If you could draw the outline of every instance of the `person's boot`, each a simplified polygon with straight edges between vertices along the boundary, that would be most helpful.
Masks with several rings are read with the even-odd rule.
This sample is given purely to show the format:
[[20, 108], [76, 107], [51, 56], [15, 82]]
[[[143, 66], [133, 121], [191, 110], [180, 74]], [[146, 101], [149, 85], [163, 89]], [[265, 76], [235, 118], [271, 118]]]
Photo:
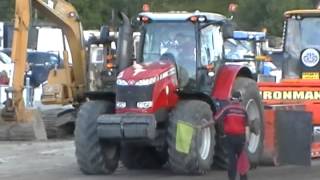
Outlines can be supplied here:
[[243, 175], [240, 175], [240, 180], [247, 180], [248, 178], [247, 179], [247, 174]]

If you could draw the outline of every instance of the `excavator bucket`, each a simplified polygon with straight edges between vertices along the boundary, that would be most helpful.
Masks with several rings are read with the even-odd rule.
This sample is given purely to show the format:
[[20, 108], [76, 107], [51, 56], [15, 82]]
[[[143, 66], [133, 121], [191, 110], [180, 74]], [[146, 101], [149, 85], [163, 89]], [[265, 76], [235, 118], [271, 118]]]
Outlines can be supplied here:
[[23, 122], [11, 121], [10, 121], [6, 118], [6, 113], [2, 110], [0, 113], [0, 140], [19, 140], [23, 141], [28, 140], [47, 140], [47, 136], [44, 124], [40, 114], [38, 110], [36, 109], [26, 109], [23, 116], [24, 116]]
[[[45, 129], [44, 124], [41, 117], [39, 113], [36, 109], [26, 108], [23, 97], [23, 91], [27, 86], [27, 91], [30, 90], [30, 83], [28, 79], [29, 78], [25, 78], [25, 72], [27, 68], [27, 51], [29, 32], [29, 28], [31, 13], [31, 1], [19, 0], [15, 0], [15, 13], [14, 28], [12, 43], [12, 49], [11, 58], [14, 64], [13, 80], [9, 87], [5, 89], [6, 95], [5, 107], [1, 110], [0, 115], [0, 140], [46, 140], [47, 138]], [[26, 80], [26, 86], [24, 85]]]

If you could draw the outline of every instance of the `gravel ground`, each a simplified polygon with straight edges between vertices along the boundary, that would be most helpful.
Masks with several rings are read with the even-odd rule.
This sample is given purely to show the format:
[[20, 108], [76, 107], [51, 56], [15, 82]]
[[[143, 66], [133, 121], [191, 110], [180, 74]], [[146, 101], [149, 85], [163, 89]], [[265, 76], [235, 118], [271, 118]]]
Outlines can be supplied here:
[[[139, 170], [139, 171], [128, 170], [123, 167], [119, 167], [117, 171], [112, 175], [100, 176], [93, 176], [83, 175], [78, 169], [74, 155], [74, 146], [72, 140], [37, 142], [0, 142], [0, 180], [35, 180], [39, 179], [52, 180], [103, 180], [125, 180], [134, 179], [147, 180], [151, 179], [156, 180], [184, 180], [185, 178], [199, 180], [214, 180], [212, 179], [222, 180], [227, 179], [225, 171], [221, 171], [213, 170], [208, 174], [204, 176], [178, 176], [165, 169], [150, 171]], [[260, 167], [257, 169], [250, 171], [250, 179], [269, 180], [320, 180], [320, 160], [314, 160], [312, 167], [285, 166], [283, 167]]]

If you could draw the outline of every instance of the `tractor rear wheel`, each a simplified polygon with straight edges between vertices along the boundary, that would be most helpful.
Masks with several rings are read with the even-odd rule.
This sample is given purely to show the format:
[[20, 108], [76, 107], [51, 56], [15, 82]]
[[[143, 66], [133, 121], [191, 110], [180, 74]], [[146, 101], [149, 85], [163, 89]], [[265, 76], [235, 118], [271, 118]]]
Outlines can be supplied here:
[[118, 166], [119, 159], [120, 155], [120, 148], [118, 144], [108, 142], [99, 140], [97, 133], [97, 119], [99, 115], [106, 113], [113, 113], [114, 109], [114, 104], [110, 102], [104, 101], [90, 101], [83, 104], [80, 108], [80, 110], [77, 116], [75, 131], [75, 138], [76, 156], [78, 164], [82, 172], [86, 174], [109, 174], [114, 172]]
[[221, 133], [219, 133], [219, 129], [217, 129], [219, 127], [216, 127], [216, 132], [217, 132], [216, 139], [215, 153], [214, 158], [213, 167], [218, 169], [225, 170], [227, 169], [228, 165], [227, 150], [225, 146], [224, 145], [224, 137], [221, 136]]
[[[203, 174], [210, 170], [213, 160], [215, 141], [215, 129], [213, 125], [209, 127], [204, 128], [200, 128], [201, 125], [205, 124], [212, 119], [212, 112], [210, 106], [206, 103], [202, 101], [196, 100], [184, 100], [179, 102], [176, 107], [172, 112], [170, 116], [169, 123], [167, 141], [168, 143], [169, 165], [172, 170], [177, 173], [186, 174]], [[178, 126], [180, 127], [181, 124], [184, 124], [192, 128], [191, 140], [187, 147], [188, 147], [186, 151], [179, 150], [178, 145], [178, 141], [182, 141], [179, 136], [178, 131]]]
[[263, 111], [263, 107], [256, 81], [249, 78], [243, 77], [238, 77], [233, 87], [233, 89], [241, 92], [243, 100], [242, 103], [243, 106], [246, 110], [248, 115], [250, 130], [248, 145], [247, 144], [248, 155], [251, 163], [251, 167], [255, 167], [258, 165], [263, 152], [264, 130]]
[[167, 160], [166, 153], [162, 153], [157, 151], [155, 147], [149, 146], [139, 146], [128, 144], [124, 144], [126, 145], [122, 145], [121, 158], [121, 160], [124, 166], [128, 169], [158, 169], [162, 167], [166, 162]]

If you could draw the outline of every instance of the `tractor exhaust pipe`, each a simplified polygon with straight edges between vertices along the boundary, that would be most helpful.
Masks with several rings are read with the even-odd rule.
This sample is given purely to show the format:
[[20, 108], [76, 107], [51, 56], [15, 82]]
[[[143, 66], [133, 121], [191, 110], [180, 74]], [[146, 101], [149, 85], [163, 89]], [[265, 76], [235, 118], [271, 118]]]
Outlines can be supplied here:
[[129, 66], [133, 64], [133, 44], [132, 29], [130, 21], [128, 17], [122, 12], [121, 13], [120, 11], [119, 16], [122, 22], [121, 26], [119, 28], [119, 35], [117, 43], [117, 52], [116, 50], [117, 64], [118, 70], [121, 71]]

